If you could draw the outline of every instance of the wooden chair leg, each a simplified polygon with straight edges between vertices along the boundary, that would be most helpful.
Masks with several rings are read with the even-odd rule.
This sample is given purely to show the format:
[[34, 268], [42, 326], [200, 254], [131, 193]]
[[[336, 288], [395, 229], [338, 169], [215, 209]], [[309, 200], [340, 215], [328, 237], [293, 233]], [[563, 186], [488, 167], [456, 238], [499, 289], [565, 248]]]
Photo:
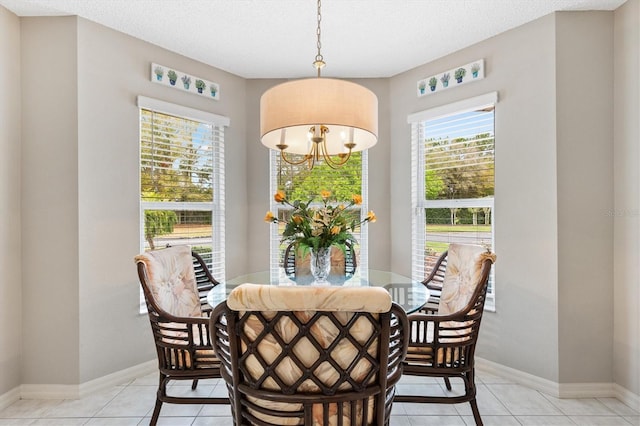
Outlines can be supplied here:
[[477, 405], [476, 399], [474, 398], [473, 400], [469, 401], [470, 403], [475, 422], [477, 426], [483, 426], [483, 424]]
[[448, 377], [444, 377], [444, 381], [447, 389], [449, 391], [453, 390], [452, 389], [450, 381]]
[[198, 379], [194, 379], [192, 383], [191, 389], [194, 390], [196, 389], [198, 383]]
[[162, 397], [166, 396], [166, 392], [167, 378], [168, 377], [161, 373], [159, 375], [159, 382], [156, 399], [156, 403], [152, 415], [150, 422], [150, 426], [153, 426], [157, 423], [161, 409], [162, 405]]
[[157, 423], [161, 409], [162, 405], [162, 401], [158, 398], [157, 397], [155, 406], [150, 422], [150, 426], [155, 426]]

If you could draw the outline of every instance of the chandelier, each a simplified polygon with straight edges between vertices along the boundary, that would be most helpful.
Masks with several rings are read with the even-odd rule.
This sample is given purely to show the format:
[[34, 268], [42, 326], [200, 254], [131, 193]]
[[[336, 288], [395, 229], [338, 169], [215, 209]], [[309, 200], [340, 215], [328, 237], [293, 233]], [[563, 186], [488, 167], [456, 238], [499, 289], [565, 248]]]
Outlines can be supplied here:
[[[322, 161], [332, 168], [340, 167], [348, 161], [352, 153], [370, 148], [376, 144], [378, 131], [378, 101], [376, 95], [370, 90], [352, 82], [329, 78], [321, 78], [321, 70], [325, 65], [321, 51], [321, 1], [317, 0], [317, 53], [313, 65], [317, 70], [317, 77], [292, 81], [280, 84], [268, 90], [262, 95], [260, 103], [260, 132], [262, 144], [271, 149], [279, 149], [282, 160], [295, 166], [307, 162], [309, 169], [313, 168], [316, 163]], [[301, 155], [297, 159], [287, 158], [291, 154]]]

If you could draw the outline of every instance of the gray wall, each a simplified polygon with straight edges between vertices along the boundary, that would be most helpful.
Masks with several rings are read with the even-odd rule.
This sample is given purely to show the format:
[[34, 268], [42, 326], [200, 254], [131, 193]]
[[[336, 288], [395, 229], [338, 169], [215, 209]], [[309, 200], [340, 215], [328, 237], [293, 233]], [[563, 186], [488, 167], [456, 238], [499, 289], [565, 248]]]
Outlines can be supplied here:
[[[495, 249], [498, 256], [496, 267], [496, 312], [485, 314], [478, 355], [491, 361], [559, 383], [593, 383], [613, 381], [613, 223], [608, 213], [613, 207], [613, 12], [571, 13], [562, 12], [544, 17], [438, 60], [391, 78], [391, 116], [392, 138], [398, 141], [392, 154], [392, 165], [410, 164], [408, 114], [497, 90], [499, 99], [496, 109], [496, 156]], [[486, 79], [421, 99], [415, 96], [416, 81], [427, 76], [480, 58], [486, 61]], [[392, 223], [392, 269], [408, 273], [410, 258], [406, 241], [410, 234], [410, 223], [400, 220]], [[392, 217], [409, 217], [409, 168], [393, 167], [391, 178], [397, 199], [393, 204]], [[638, 359], [636, 332], [633, 359]]]
[[613, 382], [640, 396], [640, 268], [638, 260], [640, 256], [640, 172], [640, 85], [638, 81], [640, 72], [640, 0], [629, 0], [615, 12], [614, 37], [614, 162], [614, 182], [613, 191], [615, 208], [613, 213], [614, 242], [614, 266], [613, 279], [614, 283], [613, 348]]
[[248, 266], [246, 273], [268, 270], [270, 266], [269, 259], [269, 245], [270, 225], [264, 222], [263, 218], [270, 205], [269, 168], [269, 150], [260, 143], [259, 119], [259, 102], [262, 92], [284, 80], [258, 79], [254, 80], [247, 80], [245, 105], [246, 109], [247, 125], [246, 133], [247, 171], [246, 182], [248, 203], [246, 209], [249, 213], [247, 220], [248, 236], [249, 234], [246, 257]]
[[21, 185], [20, 174], [21, 101], [20, 48], [20, 20], [0, 6], [0, 153], [0, 229], [0, 269], [2, 276], [0, 280], [0, 396], [21, 385], [22, 324], [21, 317], [22, 294], [21, 290], [21, 217], [19, 213], [21, 200], [20, 189]]
[[[147, 317], [138, 315], [136, 306], [139, 288], [132, 257], [139, 251], [139, 119], [136, 103], [138, 94], [230, 117], [231, 123], [225, 134], [225, 151], [227, 224], [226, 254], [227, 272], [231, 277], [243, 270], [243, 251], [246, 244], [245, 229], [242, 225], [245, 212], [241, 207], [245, 202], [244, 80], [82, 19], [78, 19], [78, 142], [79, 254], [80, 336], [81, 382], [148, 360], [154, 357]], [[151, 61], [166, 65], [221, 84], [221, 100], [215, 101], [149, 82], [149, 73]], [[108, 362], [94, 362], [107, 356]]]
[[[612, 372], [613, 285], [613, 223], [608, 213], [613, 205], [613, 53], [613, 12], [578, 13], [556, 13], [556, 100], [558, 239], [558, 293], [559, 383], [612, 382]], [[590, 356], [579, 356], [586, 353]]]
[[[407, 123], [408, 114], [498, 90], [495, 118], [495, 193], [496, 313], [485, 313], [477, 355], [494, 362], [554, 381], [558, 381], [558, 239], [555, 79], [555, 15], [549, 15], [433, 62], [393, 77], [391, 81], [391, 127], [393, 144], [391, 185], [394, 189], [392, 215], [405, 220], [394, 220], [392, 226], [392, 269], [409, 274], [410, 262], [410, 127]], [[416, 97], [416, 82], [425, 77], [481, 58], [485, 59], [485, 79], [421, 98]]]
[[54, 19], [36, 18], [22, 21], [22, 121], [22, 230], [23, 260], [22, 279], [23, 303], [23, 383], [72, 384], [79, 382], [79, 315], [78, 240], [80, 233], [78, 226], [78, 187], [77, 124], [78, 120], [77, 85], [76, 19], [71, 17]]
[[[79, 384], [151, 360], [155, 355], [146, 315], [138, 315], [139, 287], [133, 257], [139, 251], [138, 114], [136, 99], [139, 94], [230, 117], [232, 125], [225, 131], [227, 228], [226, 263], [229, 277], [244, 271], [246, 182], [244, 113], [245, 81], [240, 78], [82, 19], [65, 16], [61, 18], [27, 18], [22, 20], [23, 79], [31, 83], [23, 88], [24, 113], [22, 241], [25, 255], [23, 272], [24, 320], [23, 384]], [[153, 83], [149, 79], [150, 62], [165, 64], [221, 84], [221, 100], [217, 102]]]

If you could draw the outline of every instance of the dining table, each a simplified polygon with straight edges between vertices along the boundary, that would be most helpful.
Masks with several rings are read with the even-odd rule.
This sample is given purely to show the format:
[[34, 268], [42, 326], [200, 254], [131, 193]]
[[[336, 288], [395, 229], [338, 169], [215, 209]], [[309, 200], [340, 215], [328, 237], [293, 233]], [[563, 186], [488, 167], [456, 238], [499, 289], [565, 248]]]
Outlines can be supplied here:
[[207, 303], [213, 308], [225, 300], [229, 294], [235, 287], [245, 283], [287, 286], [312, 286], [316, 285], [350, 287], [382, 287], [389, 291], [393, 302], [401, 306], [408, 314], [419, 310], [427, 301], [429, 297], [429, 289], [421, 282], [400, 274], [389, 271], [369, 269], [359, 267], [353, 275], [340, 275], [330, 274], [327, 279], [327, 283], [320, 284], [316, 283], [311, 275], [289, 276], [285, 273], [283, 268], [275, 268], [271, 270], [245, 274], [222, 282], [211, 289], [207, 294]]

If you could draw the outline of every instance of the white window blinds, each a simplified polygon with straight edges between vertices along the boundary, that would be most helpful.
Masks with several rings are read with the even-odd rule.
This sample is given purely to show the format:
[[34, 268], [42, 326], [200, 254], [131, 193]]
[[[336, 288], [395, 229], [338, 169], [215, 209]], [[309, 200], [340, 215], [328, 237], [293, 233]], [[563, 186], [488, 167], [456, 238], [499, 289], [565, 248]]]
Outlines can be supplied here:
[[214, 276], [219, 280], [224, 280], [224, 128], [229, 122], [227, 118], [147, 98], [140, 97], [138, 103], [140, 110], [140, 159], [141, 247], [144, 251], [169, 245], [187, 244], [202, 255]]
[[[412, 274], [415, 279], [422, 280], [427, 276], [438, 257], [453, 242], [480, 244], [490, 248], [494, 246], [493, 228], [494, 186], [494, 153], [495, 147], [494, 116], [497, 93], [486, 95], [411, 115], [408, 120], [412, 127], [412, 206], [413, 210], [412, 227]], [[488, 309], [493, 307], [495, 295], [492, 275], [487, 301]]]

